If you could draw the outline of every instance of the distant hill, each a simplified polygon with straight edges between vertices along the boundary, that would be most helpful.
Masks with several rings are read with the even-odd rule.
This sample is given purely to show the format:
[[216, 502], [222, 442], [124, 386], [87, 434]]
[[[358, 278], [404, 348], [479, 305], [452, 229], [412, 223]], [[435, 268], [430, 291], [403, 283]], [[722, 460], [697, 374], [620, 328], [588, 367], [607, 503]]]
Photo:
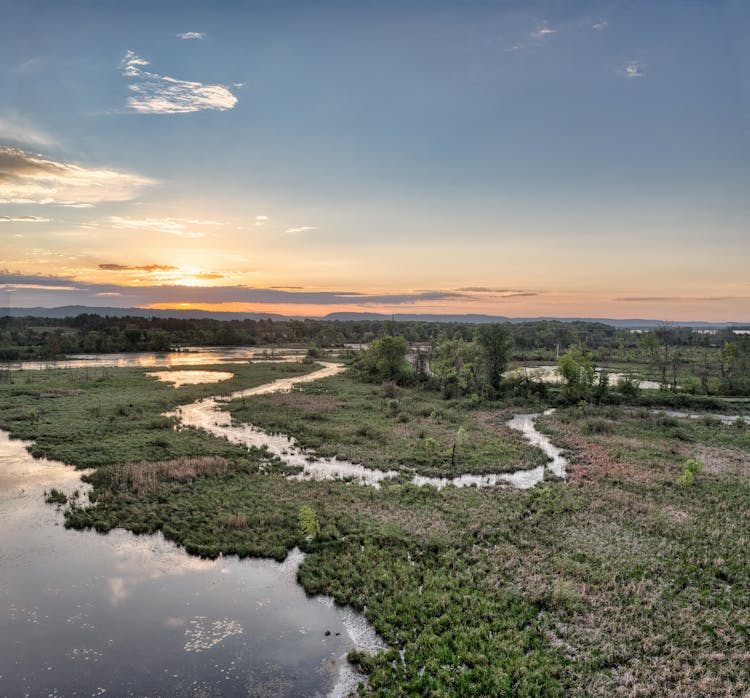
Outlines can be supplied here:
[[[384, 321], [392, 319], [396, 321], [445, 322], [459, 322], [477, 324], [503, 322], [518, 323], [552, 321], [565, 322], [596, 322], [620, 328], [643, 328], [658, 327], [663, 321], [644, 319], [624, 319], [585, 317], [553, 317], [549, 316], [529, 317], [511, 317], [476, 314], [454, 315], [426, 314], [399, 314], [391, 315], [372, 313], [339, 312], [328, 314], [325, 318], [331, 320], [354, 321], [359, 320]], [[750, 327], [749, 323], [690, 321], [677, 321], [670, 324], [680, 327], [691, 327], [699, 329], [708, 329], [739, 328]]]
[[288, 321], [289, 317], [272, 313], [222, 312], [172, 309], [164, 310], [144, 308], [100, 307], [70, 305], [51, 308], [37, 307], [0, 309], [0, 315], [18, 317], [28, 316], [35, 317], [60, 318], [73, 317], [83, 314], [96, 314], [101, 316], [118, 317], [130, 316], [152, 318], [199, 319], [205, 318], [221, 320], [243, 320], [248, 319], [259, 320], [271, 319], [275, 321]]
[[[652, 328], [660, 325], [661, 321], [645, 319], [628, 319], [569, 317], [520, 317], [514, 318], [481, 314], [383, 314], [371, 312], [336, 312], [323, 316], [288, 316], [272, 313], [242, 312], [225, 312], [175, 309], [159, 310], [144, 308], [98, 307], [70, 305], [51, 308], [37, 307], [0, 309], [0, 316], [61, 318], [72, 317], [82, 314], [96, 314], [101, 316], [120, 317], [127, 316], [186, 319], [247, 320], [263, 320], [268, 319], [281, 322], [291, 320], [314, 319], [334, 321], [382, 321], [460, 323], [480, 324], [502, 322], [520, 323], [549, 321], [568, 322], [597, 322], [620, 328]], [[692, 327], [698, 329], [750, 328], [750, 323], [690, 321], [680, 321], [671, 324], [681, 327]]]

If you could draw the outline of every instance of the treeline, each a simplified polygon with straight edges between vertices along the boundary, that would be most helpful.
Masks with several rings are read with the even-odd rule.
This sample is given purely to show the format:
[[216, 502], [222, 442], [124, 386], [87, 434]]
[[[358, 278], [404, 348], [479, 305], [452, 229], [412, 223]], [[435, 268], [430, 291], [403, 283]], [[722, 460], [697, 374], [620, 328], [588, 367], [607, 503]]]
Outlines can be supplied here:
[[[249, 346], [271, 344], [294, 344], [332, 347], [352, 343], [367, 343], [386, 335], [400, 335], [410, 343], [439, 343], [447, 339], [472, 341], [478, 325], [468, 323], [311, 320], [232, 320], [125, 317], [108, 317], [95, 314], [83, 314], [63, 319], [28, 317], [0, 317], [0, 349], [3, 358], [53, 358], [75, 353], [99, 353], [131, 351], [163, 351], [186, 346]], [[634, 362], [650, 360], [651, 349], [643, 344], [643, 337], [657, 337], [658, 330], [640, 333], [595, 322], [541, 321], [507, 324], [513, 340], [514, 359], [544, 361], [557, 358], [571, 344], [586, 343], [599, 361], [617, 360]], [[720, 347], [735, 337], [729, 331], [712, 335], [703, 334], [687, 328], [669, 328], [670, 344], [682, 347]]]
[[[282, 344], [297, 344], [307, 346], [332, 347], [370, 342], [385, 335], [398, 334], [411, 343], [435, 343], [448, 338], [472, 341], [477, 325], [466, 323], [305, 320], [232, 320], [125, 317], [106, 317], [93, 314], [83, 314], [63, 319], [28, 317], [7, 317], [0, 319], [0, 359], [55, 358], [68, 354], [149, 351], [163, 351], [188, 346], [248, 346]], [[519, 358], [543, 360], [553, 358], [558, 347], [565, 347], [572, 343], [585, 341], [594, 349], [607, 350], [618, 343], [624, 346], [634, 341], [631, 332], [592, 322], [568, 323], [550, 321], [509, 325]]]
[[[547, 397], [548, 384], [530, 377], [524, 372], [507, 372], [512, 358], [514, 341], [511, 324], [477, 325], [470, 340], [457, 336], [428, 344], [411, 344], [402, 336], [386, 336], [372, 342], [368, 349], [355, 357], [353, 367], [362, 380], [405, 385], [420, 384], [425, 388], [439, 390], [445, 398], [469, 398], [475, 401], [513, 397]], [[639, 348], [650, 359], [645, 368], [662, 376], [658, 382], [661, 393], [704, 395], [750, 395], [750, 336], [736, 337], [711, 351], [705, 341], [695, 352], [693, 344], [679, 344], [680, 335], [674, 335], [667, 326], [640, 337]], [[635, 371], [638, 362], [618, 366], [616, 385], [610, 385], [610, 365], [597, 365], [595, 353], [586, 342], [576, 342], [567, 347], [556, 361], [562, 384], [559, 394], [563, 401], [574, 402], [592, 399], [597, 402], [607, 401], [614, 390], [622, 398], [632, 399], [638, 395], [643, 371]]]
[[[415, 354], [417, 369], [422, 361], [430, 372], [444, 371], [450, 374], [444, 392], [457, 395], [477, 393], [480, 378], [477, 337], [483, 332], [482, 325], [468, 323], [315, 320], [233, 320], [124, 317], [107, 317], [94, 314], [82, 314], [71, 318], [0, 317], [0, 360], [51, 359], [71, 354], [152, 351], [166, 351], [191, 346], [243, 346], [288, 345], [322, 348], [367, 344], [387, 336], [401, 336]], [[638, 365], [641, 373], [675, 390], [678, 386], [691, 392], [706, 394], [719, 391], [731, 394], [750, 393], [750, 337], [725, 331], [710, 334], [666, 323], [653, 330], [638, 332], [595, 322], [538, 321], [522, 323], [505, 323], [486, 327], [503, 327], [509, 339], [508, 359], [520, 361], [554, 363], [573, 345], [584, 345], [597, 365]]]

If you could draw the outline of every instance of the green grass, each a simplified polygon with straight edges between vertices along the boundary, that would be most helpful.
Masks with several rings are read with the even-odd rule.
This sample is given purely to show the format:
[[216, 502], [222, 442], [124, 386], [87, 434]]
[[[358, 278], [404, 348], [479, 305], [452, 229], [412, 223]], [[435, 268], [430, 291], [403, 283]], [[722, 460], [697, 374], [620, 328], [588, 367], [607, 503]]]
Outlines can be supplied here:
[[312, 365], [263, 363], [206, 366], [201, 368], [234, 372], [234, 378], [218, 383], [175, 388], [146, 375], [151, 369], [64, 369], [12, 373], [12, 383], [0, 383], [0, 428], [9, 431], [12, 437], [35, 440], [31, 451], [34, 456], [55, 459], [79, 468], [99, 467], [141, 460], [164, 460], [186, 456], [219, 455], [246, 459], [246, 449], [215, 439], [209, 439], [193, 429], [173, 431], [174, 421], [160, 415], [180, 405], [217, 393], [226, 394], [243, 387], [258, 385], [277, 378], [311, 371]]
[[[105, 531], [117, 526], [139, 532], [160, 531], [194, 553], [209, 556], [225, 553], [282, 557], [295, 544], [309, 552], [298, 576], [307, 592], [328, 594], [363, 611], [393, 649], [373, 657], [352, 656], [369, 673], [371, 693], [381, 696], [634, 696], [743, 695], [750, 691], [750, 570], [747, 563], [750, 535], [750, 451], [746, 428], [655, 416], [646, 411], [612, 407], [562, 408], [542, 421], [544, 430], [570, 453], [569, 482], [546, 482], [532, 490], [427, 488], [387, 483], [380, 491], [342, 482], [294, 482], [275, 471], [258, 473], [259, 452], [250, 453], [204, 434], [144, 426], [175, 403], [234, 387], [224, 384], [180, 389], [164, 388], [131, 369], [112, 370], [111, 386], [82, 382], [73, 374], [46, 372], [1, 389], [0, 423], [40, 442], [51, 457], [66, 453], [73, 465], [99, 464], [92, 478], [97, 505], [68, 511], [68, 525]], [[404, 392], [396, 415], [368, 386], [350, 386], [345, 378], [319, 383], [285, 401], [255, 400], [235, 410], [283, 427], [285, 418], [300, 433], [313, 433], [322, 411], [334, 433], [347, 435], [372, 418], [387, 458], [399, 452], [404, 424], [397, 415], [404, 411], [414, 423], [430, 420], [418, 411], [436, 405], [445, 410], [433, 433], [451, 433], [477, 413], [419, 392]], [[128, 444], [125, 425], [156, 439], [179, 439], [168, 450], [172, 459], [195, 447], [199, 455], [222, 456], [231, 463], [199, 475], [167, 464], [152, 469], [160, 474], [153, 486], [137, 488], [118, 475], [129, 460], [152, 460], [149, 449]], [[677, 484], [686, 460], [699, 457], [706, 465], [689, 488]], [[319, 524], [315, 539], [307, 543], [300, 529], [300, 511], [307, 506]], [[247, 367], [236, 381], [256, 384], [268, 378], [260, 372], [294, 369]], [[100, 404], [106, 428], [90, 422], [87, 415]], [[82, 392], [41, 399], [38, 392], [51, 389]], [[104, 451], [92, 436], [110, 439], [111, 448]], [[17, 419], [19, 412], [37, 410], [35, 419]], [[345, 404], [321, 411], [322, 399]], [[119, 415], [124, 399], [134, 407]], [[11, 388], [31, 391], [10, 396]]]
[[[464, 473], [479, 474], [527, 469], [546, 462], [547, 458], [541, 450], [528, 444], [519, 433], [504, 424], [512, 414], [482, 411], [467, 408], [458, 401], [446, 401], [434, 392], [412, 388], [406, 389], [361, 383], [344, 374], [301, 386], [292, 393], [255, 396], [233, 401], [226, 406], [236, 423], [251, 423], [272, 432], [283, 432], [291, 435], [304, 447], [323, 457], [338, 457], [374, 468], [412, 470], [424, 475], [443, 476]], [[460, 426], [466, 430], [466, 445], [456, 442]], [[454, 460], [453, 445], [457, 445]]]

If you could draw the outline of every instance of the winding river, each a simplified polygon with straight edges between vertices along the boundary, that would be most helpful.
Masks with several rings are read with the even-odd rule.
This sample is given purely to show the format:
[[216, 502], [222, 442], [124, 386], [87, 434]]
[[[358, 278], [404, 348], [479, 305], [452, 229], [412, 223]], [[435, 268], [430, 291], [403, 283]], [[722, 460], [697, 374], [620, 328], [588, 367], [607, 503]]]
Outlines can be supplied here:
[[[230, 413], [221, 409], [221, 404], [233, 399], [271, 393], [291, 391], [295, 386], [335, 375], [345, 370], [344, 364], [325, 362], [322, 368], [302, 376], [281, 379], [253, 388], [234, 392], [227, 397], [206, 398], [179, 408], [166, 416], [178, 416], [182, 425], [202, 429], [214, 435], [249, 447], [266, 448], [271, 455], [300, 470], [299, 474], [291, 475], [289, 479], [330, 480], [343, 479], [378, 488], [382, 482], [400, 475], [398, 471], [375, 469], [347, 461], [333, 458], [317, 458], [300, 447], [293, 438], [283, 434], [272, 434], [250, 424], [233, 425]], [[547, 464], [526, 470], [485, 475], [464, 474], [449, 478], [428, 477], [415, 474], [411, 477], [411, 483], [422, 486], [427, 485], [441, 489], [449, 485], [460, 487], [472, 486], [489, 487], [504, 483], [523, 489], [532, 487], [543, 480], [547, 468], [558, 477], [564, 477], [567, 462], [561, 451], [551, 443], [547, 437], [536, 430], [534, 423], [539, 414], [518, 414], [507, 423], [511, 428], [521, 431], [530, 443], [541, 448], [550, 460]]]
[[[89, 695], [211, 696], [215, 695], [348, 696], [362, 678], [344, 658], [352, 647], [375, 653], [386, 646], [362, 616], [347, 608], [337, 607], [329, 597], [308, 597], [296, 581], [297, 568], [305, 556], [295, 548], [283, 563], [225, 557], [210, 561], [191, 556], [159, 535], [139, 536], [118, 529], [105, 535], [63, 529], [61, 511], [44, 503], [43, 493], [52, 488], [78, 493], [85, 506], [87, 491], [79, 472], [59, 462], [31, 458], [25, 442], [9, 439], [7, 432], [0, 433], [0, 695]], [[248, 446], [264, 446], [274, 455], [301, 469], [292, 479], [347, 479], [374, 487], [398, 474], [338, 460], [313, 458], [287, 436], [269, 434], [250, 425], [234, 425], [220, 403], [233, 398], [290, 390], [297, 385], [340, 373], [342, 364], [325, 363], [322, 368], [306, 375], [282, 379], [225, 397], [208, 398], [177, 409], [181, 423]], [[467, 474], [448, 479], [412, 475], [412, 483], [437, 487], [491, 486], [504, 483], [521, 488], [531, 487], [542, 479], [547, 468], [560, 478], [565, 475], [566, 458], [534, 426], [535, 414], [521, 414], [507, 423], [548, 454], [550, 463], [529, 470], [480, 476]], [[226, 375], [177, 375], [177, 371], [156, 377], [176, 383], [225, 379]], [[191, 362], [160, 365], [198, 365]]]

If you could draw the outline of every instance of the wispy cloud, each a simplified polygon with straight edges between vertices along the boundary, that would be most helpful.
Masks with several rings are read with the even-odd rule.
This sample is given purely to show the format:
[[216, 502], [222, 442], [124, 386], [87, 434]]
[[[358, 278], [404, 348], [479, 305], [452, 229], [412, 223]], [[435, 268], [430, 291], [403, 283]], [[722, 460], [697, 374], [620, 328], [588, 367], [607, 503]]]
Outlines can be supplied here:
[[623, 67], [622, 72], [628, 79], [637, 78], [641, 78], [645, 76], [645, 66], [638, 62], [630, 62]]
[[134, 217], [111, 216], [107, 221], [109, 226], [118, 229], [149, 231], [168, 234], [191, 239], [205, 237], [206, 233], [190, 230], [191, 226], [217, 226], [223, 224], [218, 221], [193, 219]]
[[750, 298], [746, 297], [713, 296], [691, 297], [669, 296], [636, 296], [634, 297], [628, 297], [614, 298], [613, 300], [617, 302], [691, 302], [715, 302], [738, 301], [745, 301], [750, 300]]
[[556, 29], [550, 27], [546, 21], [541, 26], [530, 34], [531, 37], [537, 39], [544, 39], [558, 32]]
[[290, 227], [285, 230], [285, 233], [290, 234], [299, 234], [307, 232], [315, 231], [319, 229], [318, 226], [309, 226], [305, 225], [303, 226]]
[[51, 219], [42, 217], [34, 216], [19, 216], [15, 217], [5, 216], [0, 216], [0, 223], [46, 223], [51, 221]]
[[107, 169], [85, 167], [77, 164], [53, 161], [15, 148], [0, 146], [0, 203], [31, 204], [60, 204], [72, 206], [91, 205], [101, 202], [127, 201], [135, 197], [142, 187], [155, 184], [154, 180], [135, 174]]
[[605, 30], [608, 26], [608, 22], [606, 20], [602, 20], [598, 22], [597, 22], [592, 25], [592, 29], [597, 32]]
[[[466, 300], [466, 294], [448, 290], [424, 291], [384, 294], [375, 294], [352, 291], [312, 291], [271, 288], [257, 288], [239, 285], [211, 286], [194, 286], [175, 284], [168, 284], [129, 286], [122, 284], [87, 283], [70, 277], [0, 273], [0, 287], [12, 290], [24, 291], [35, 290], [37, 295], [24, 295], [22, 302], [45, 302], [44, 292], [57, 289], [76, 292], [75, 301], [85, 303], [99, 295], [120, 294], [123, 303], [129, 305], [178, 304], [182, 303], [199, 304], [241, 303], [256, 304], [339, 305], [403, 305], [433, 301]], [[207, 279], [220, 278], [220, 274], [208, 273], [201, 276]], [[46, 302], [55, 302], [47, 297]]]
[[500, 298], [531, 297], [540, 295], [540, 292], [527, 290], [495, 288], [479, 286], [473, 287], [464, 287], [456, 289], [458, 292]]
[[187, 32], [183, 33], [177, 33], [177, 38], [184, 40], [201, 40], [205, 38], [205, 33], [201, 32]]
[[225, 111], [234, 107], [238, 100], [227, 87], [220, 85], [206, 85], [199, 82], [187, 81], [161, 75], [143, 70], [150, 63], [129, 50], [120, 63], [123, 76], [134, 79], [128, 87], [134, 94], [129, 97], [127, 101], [130, 110], [140, 113], [165, 114], [187, 113], [205, 110]]
[[26, 118], [22, 118], [16, 114], [11, 114], [0, 117], [0, 141], [13, 143], [24, 146], [37, 146], [46, 147], [54, 144], [54, 139], [46, 133], [31, 126]]
[[265, 225], [268, 221], [269, 220], [268, 216], [262, 215], [258, 215], [256, 216], [255, 217], [255, 226], [261, 227]]
[[175, 270], [178, 267], [167, 265], [161, 265], [157, 264], [133, 266], [111, 263], [98, 264], [98, 270], [119, 272], [122, 271], [143, 271], [150, 272]]

